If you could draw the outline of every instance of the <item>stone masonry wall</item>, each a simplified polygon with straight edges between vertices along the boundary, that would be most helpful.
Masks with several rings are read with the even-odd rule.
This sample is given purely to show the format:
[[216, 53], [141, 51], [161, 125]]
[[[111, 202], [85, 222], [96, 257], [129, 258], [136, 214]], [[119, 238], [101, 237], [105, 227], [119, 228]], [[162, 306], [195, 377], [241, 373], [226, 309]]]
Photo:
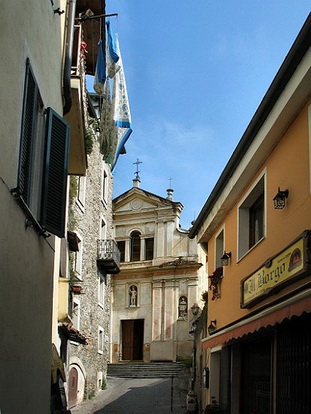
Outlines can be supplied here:
[[[106, 378], [106, 372], [109, 353], [110, 309], [110, 275], [106, 275], [105, 298], [103, 306], [99, 306], [98, 295], [98, 289], [99, 281], [97, 265], [97, 241], [100, 237], [101, 217], [105, 219], [107, 231], [107, 239], [112, 239], [112, 175], [110, 171], [110, 166], [103, 162], [99, 149], [99, 145], [97, 141], [93, 144], [93, 149], [88, 158], [88, 166], [86, 178], [86, 192], [84, 209], [75, 201], [72, 209], [74, 217], [71, 221], [75, 228], [70, 228], [82, 237], [82, 282], [83, 289], [81, 294], [76, 296], [80, 303], [80, 319], [79, 330], [87, 339], [87, 345], [70, 344], [70, 357], [74, 356], [79, 358], [86, 373], [84, 397], [89, 398], [99, 390], [101, 377]], [[107, 203], [103, 203], [102, 196], [103, 174], [103, 167], [106, 171], [108, 188]], [[103, 328], [104, 343], [103, 352], [99, 354], [98, 347], [98, 327]]]

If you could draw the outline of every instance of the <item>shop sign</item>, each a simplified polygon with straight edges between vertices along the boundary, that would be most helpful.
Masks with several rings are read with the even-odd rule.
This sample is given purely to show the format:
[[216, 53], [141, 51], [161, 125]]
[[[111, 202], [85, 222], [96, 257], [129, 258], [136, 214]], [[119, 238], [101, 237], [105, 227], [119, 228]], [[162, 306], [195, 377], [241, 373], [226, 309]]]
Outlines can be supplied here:
[[304, 276], [308, 270], [307, 249], [307, 245], [310, 238], [309, 232], [305, 232], [301, 237], [294, 242], [287, 248], [272, 258], [266, 261], [265, 264], [256, 271], [241, 281], [241, 308], [248, 308], [260, 301], [266, 298], [269, 294], [276, 293], [276, 291], [291, 283], [298, 278]]

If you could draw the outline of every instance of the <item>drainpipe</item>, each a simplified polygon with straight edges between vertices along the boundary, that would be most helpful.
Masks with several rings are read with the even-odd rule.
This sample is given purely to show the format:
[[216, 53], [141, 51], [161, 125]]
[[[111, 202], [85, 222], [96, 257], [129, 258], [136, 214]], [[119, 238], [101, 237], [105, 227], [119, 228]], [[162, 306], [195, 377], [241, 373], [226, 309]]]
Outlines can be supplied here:
[[69, 0], [69, 5], [67, 21], [66, 45], [65, 56], [64, 70], [63, 77], [63, 89], [64, 101], [65, 101], [63, 109], [63, 115], [67, 114], [70, 111], [72, 103], [71, 86], [71, 77], [72, 55], [73, 42], [74, 30], [75, 16], [76, 4], [76, 0]]

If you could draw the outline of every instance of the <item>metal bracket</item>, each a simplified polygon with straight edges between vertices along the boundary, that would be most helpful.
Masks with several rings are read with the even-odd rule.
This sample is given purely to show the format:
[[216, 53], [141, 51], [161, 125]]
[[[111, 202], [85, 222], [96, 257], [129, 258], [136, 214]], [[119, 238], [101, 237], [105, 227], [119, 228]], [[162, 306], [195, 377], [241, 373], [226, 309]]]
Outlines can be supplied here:
[[60, 7], [56, 8], [58, 9], [53, 9], [55, 15], [56, 14], [61, 15], [62, 14], [66, 11], [62, 10], [60, 10]]

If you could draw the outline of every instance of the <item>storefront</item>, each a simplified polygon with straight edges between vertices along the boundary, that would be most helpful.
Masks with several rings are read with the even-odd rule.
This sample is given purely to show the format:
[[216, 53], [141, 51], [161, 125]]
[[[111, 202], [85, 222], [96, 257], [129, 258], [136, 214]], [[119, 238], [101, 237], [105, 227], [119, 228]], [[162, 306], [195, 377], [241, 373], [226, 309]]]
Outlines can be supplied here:
[[249, 309], [249, 315], [213, 333], [202, 342], [208, 356], [210, 369], [210, 395], [215, 396], [227, 413], [235, 414], [309, 414], [311, 410], [311, 310], [310, 251], [310, 232], [306, 231], [283, 250], [265, 262], [261, 267], [241, 281], [241, 308]]

